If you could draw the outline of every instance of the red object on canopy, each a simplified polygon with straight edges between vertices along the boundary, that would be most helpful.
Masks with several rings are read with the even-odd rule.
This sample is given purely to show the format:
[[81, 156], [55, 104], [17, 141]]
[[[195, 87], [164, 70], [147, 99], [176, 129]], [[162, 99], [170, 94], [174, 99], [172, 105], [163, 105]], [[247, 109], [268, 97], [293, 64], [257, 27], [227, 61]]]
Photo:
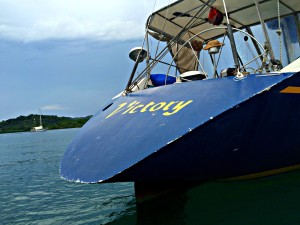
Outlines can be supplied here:
[[212, 7], [209, 12], [208, 17], [208, 22], [214, 25], [220, 25], [223, 20], [223, 14], [218, 10]]

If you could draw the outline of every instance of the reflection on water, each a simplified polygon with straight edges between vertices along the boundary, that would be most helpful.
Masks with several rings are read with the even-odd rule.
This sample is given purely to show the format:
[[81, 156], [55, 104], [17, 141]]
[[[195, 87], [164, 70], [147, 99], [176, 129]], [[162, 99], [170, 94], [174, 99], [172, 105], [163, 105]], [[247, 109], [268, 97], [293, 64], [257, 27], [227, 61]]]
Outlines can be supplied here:
[[[260, 224], [284, 225], [295, 224], [300, 224], [300, 170], [284, 174], [253, 180], [234, 182], [208, 182], [197, 185], [179, 187], [175, 190], [150, 200], [146, 200], [137, 204], [134, 195], [134, 188], [132, 183], [121, 183], [92, 185], [72, 183], [62, 180], [59, 175], [59, 165], [66, 147], [76, 133], [77, 129], [69, 129], [36, 133], [0, 134], [0, 223], [5, 225], [16, 224], [71, 224], [148, 225], [198, 225], [207, 224], [211, 225]], [[178, 185], [174, 184], [173, 188]]]
[[[137, 204], [137, 219], [136, 224], [141, 225], [155, 224], [160, 225], [193, 225], [220, 224], [224, 225], [257, 224], [276, 224], [280, 225], [285, 224], [300, 224], [300, 171], [295, 171], [289, 173], [253, 180], [234, 182], [208, 182], [190, 187], [182, 187], [177, 190], [150, 200]], [[126, 224], [121, 220], [116, 220], [114, 224]]]

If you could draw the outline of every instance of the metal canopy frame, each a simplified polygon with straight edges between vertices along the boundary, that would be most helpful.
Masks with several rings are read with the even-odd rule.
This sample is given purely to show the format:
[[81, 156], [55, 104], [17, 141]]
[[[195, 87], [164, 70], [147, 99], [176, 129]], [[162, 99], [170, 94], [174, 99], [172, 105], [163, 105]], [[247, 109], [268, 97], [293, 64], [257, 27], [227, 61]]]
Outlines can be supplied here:
[[[215, 39], [221, 37], [224, 33], [218, 34], [205, 39], [203, 36], [197, 35], [200, 32], [195, 32], [193, 29], [208, 23], [203, 16], [206, 11], [218, 4], [223, 0], [209, 0], [205, 1], [201, 0], [191, 0], [192, 6], [187, 10], [180, 12], [176, 11], [172, 13], [169, 9], [179, 4], [189, 2], [185, 0], [180, 0], [153, 13], [148, 17], [146, 29], [147, 35], [145, 36], [151, 35], [150, 31], [155, 32], [159, 35], [161, 35], [168, 40], [167, 46], [163, 48], [160, 52], [151, 62], [147, 61], [147, 66], [136, 79], [134, 83], [138, 82], [144, 74], [152, 70], [167, 54], [170, 47], [171, 47], [176, 43], [183, 44], [187, 41], [184, 39], [193, 36], [197, 36], [198, 39], [205, 43], [213, 38]], [[239, 26], [238, 29], [246, 29], [253, 37], [250, 26], [256, 25], [260, 23], [260, 20], [257, 20], [253, 23], [246, 24], [235, 18], [234, 15], [241, 12], [241, 11], [256, 7], [256, 3], [250, 0], [249, 3], [239, 8], [226, 12], [228, 16], [228, 20]], [[292, 9], [287, 3], [293, 0], [279, 0], [280, 4], [285, 8], [283, 15], [281, 17], [292, 15], [296, 16], [296, 23], [299, 41], [300, 43], [300, 22], [297, 14], [300, 10], [300, 4], [298, 3], [296, 10]], [[153, 24], [153, 20], [158, 19], [154, 17], [160, 17], [164, 23], [169, 23], [167, 24], [178, 28], [178, 32], [174, 35], [171, 34], [159, 27], [164, 28], [164, 25], [159, 25], [157, 28]], [[175, 21], [178, 18], [189, 18], [186, 24], [181, 24]], [[272, 0], [260, 0], [262, 1], [257, 1], [260, 6], [272, 2]], [[255, 42], [253, 42], [255, 48], [262, 61], [262, 54], [259, 48]], [[128, 82], [125, 93], [126, 92], [130, 91], [131, 82]], [[238, 69], [239, 66], [237, 56], [235, 56], [235, 63]], [[262, 21], [268, 21], [278, 17], [273, 16]], [[229, 22], [229, 29], [231, 25], [234, 29], [236, 27]], [[130, 75], [132, 80], [134, 72]], [[196, 1], [201, 4], [196, 6]], [[232, 2], [238, 0], [226, 0]], [[164, 11], [166, 11], [166, 16], [164, 16]], [[133, 70], [136, 70], [136, 64]], [[225, 7], [221, 9], [225, 11]], [[189, 14], [193, 12], [193, 16]], [[219, 9], [223, 14], [226, 14]], [[289, 13], [286, 13], [288, 9]]]

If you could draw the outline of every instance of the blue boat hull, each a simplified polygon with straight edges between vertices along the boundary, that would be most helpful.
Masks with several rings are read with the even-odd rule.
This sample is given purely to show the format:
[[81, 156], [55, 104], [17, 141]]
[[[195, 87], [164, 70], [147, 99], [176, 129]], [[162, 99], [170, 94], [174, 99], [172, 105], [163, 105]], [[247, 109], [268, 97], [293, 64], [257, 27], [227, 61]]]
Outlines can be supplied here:
[[300, 87], [300, 73], [284, 73], [286, 74], [268, 76], [250, 75], [245, 79], [237, 81], [230, 77], [225, 78], [190, 82], [149, 89], [133, 93], [114, 99], [99, 111], [83, 128], [69, 146], [62, 161], [60, 171], [62, 177], [68, 180], [92, 183], [108, 181], [114, 182], [125, 181], [146, 182], [167, 180], [172, 181], [196, 181], [246, 176], [252, 174], [262, 174], [267, 171], [280, 171], [286, 168], [296, 168], [300, 163], [300, 94], [289, 87]]

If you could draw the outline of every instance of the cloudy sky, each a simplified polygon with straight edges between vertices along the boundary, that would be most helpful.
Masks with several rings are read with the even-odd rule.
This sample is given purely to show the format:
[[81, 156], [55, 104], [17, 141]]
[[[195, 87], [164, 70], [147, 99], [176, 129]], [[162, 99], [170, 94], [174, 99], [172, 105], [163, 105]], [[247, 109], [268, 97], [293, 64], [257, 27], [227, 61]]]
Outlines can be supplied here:
[[19, 116], [38, 113], [41, 107], [44, 114], [71, 116], [84, 116], [93, 114], [112, 97], [124, 89], [134, 63], [128, 59], [128, 53], [131, 48], [141, 45], [143, 40], [145, 21], [154, 8], [158, 9], [167, 4], [171, 0], [132, 0], [128, 1], [120, 0], [109, 1], [104, 0], [0, 0], [0, 121]]
[[[142, 45], [146, 19], [154, 11], [176, 0], [132, 0], [128, 1], [118, 0], [0, 0], [0, 121], [17, 117], [21, 115], [38, 114], [41, 107], [43, 114], [75, 117], [93, 115], [108, 101], [124, 89], [134, 63], [127, 57], [130, 49]], [[271, 40], [275, 49], [278, 44], [278, 38], [276, 33], [277, 25], [275, 20], [275, 27], [270, 30]], [[254, 27], [253, 32], [264, 42], [261, 27]], [[295, 57], [299, 56], [300, 49], [297, 38], [293, 41], [295, 48]], [[241, 42], [239, 48], [247, 50], [239, 52], [243, 55], [248, 53], [245, 43]], [[285, 21], [285, 28], [293, 22]]]

